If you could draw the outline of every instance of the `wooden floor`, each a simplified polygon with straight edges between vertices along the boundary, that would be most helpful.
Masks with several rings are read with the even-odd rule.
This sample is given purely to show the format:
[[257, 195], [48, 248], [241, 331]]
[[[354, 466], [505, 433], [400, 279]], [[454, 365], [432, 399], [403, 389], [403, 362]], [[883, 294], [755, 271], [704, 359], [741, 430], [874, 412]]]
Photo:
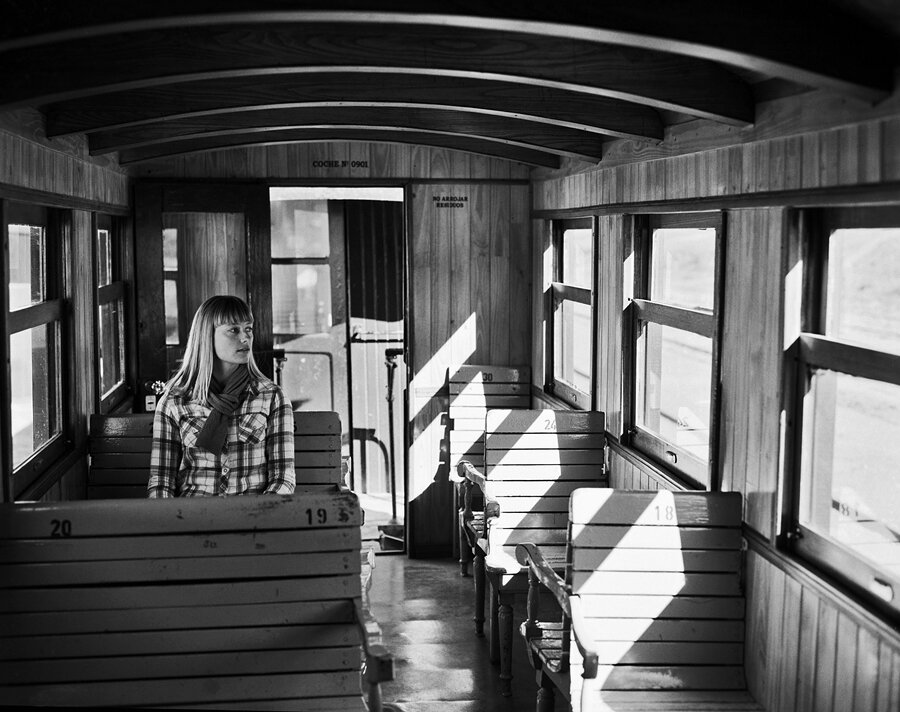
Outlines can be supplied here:
[[[535, 708], [536, 683], [525, 655], [524, 645], [517, 631], [514, 639], [513, 662], [513, 696], [504, 698], [499, 691], [498, 668], [489, 662], [487, 638], [477, 638], [474, 633], [473, 612], [474, 585], [471, 577], [459, 576], [457, 562], [449, 560], [412, 560], [403, 555], [378, 555], [376, 561], [370, 592], [370, 610], [382, 628], [384, 645], [394, 655], [395, 681], [381, 685], [384, 702], [397, 704], [406, 712], [532, 712]], [[516, 632], [521, 621], [523, 603], [514, 611]], [[561, 711], [569, 708], [558, 698], [556, 708]]]

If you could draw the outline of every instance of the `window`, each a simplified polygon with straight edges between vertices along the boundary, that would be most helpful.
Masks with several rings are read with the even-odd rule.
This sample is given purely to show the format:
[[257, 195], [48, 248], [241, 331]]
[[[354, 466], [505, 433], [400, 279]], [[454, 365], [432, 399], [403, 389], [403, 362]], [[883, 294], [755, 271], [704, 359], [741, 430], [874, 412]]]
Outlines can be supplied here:
[[895, 615], [900, 611], [900, 475], [897, 470], [896, 442], [900, 442], [900, 208], [828, 210], [802, 216], [805, 237], [803, 331], [791, 350], [797, 391], [792, 405], [794, 432], [789, 441], [796, 447], [791, 461], [795, 475], [787, 537], [796, 552], [835, 574]]
[[95, 230], [96, 340], [96, 363], [99, 413], [107, 413], [127, 397], [126, 321], [126, 295], [127, 285], [123, 278], [122, 237], [117, 224], [110, 216], [98, 215], [95, 220]]
[[12, 478], [11, 495], [16, 498], [45, 471], [64, 450], [67, 416], [66, 380], [62, 355], [70, 352], [64, 347], [66, 335], [64, 320], [63, 250], [61, 212], [33, 205], [6, 202], [4, 207], [7, 244], [6, 260], [9, 272], [7, 317], [9, 358], [10, 429]]
[[636, 221], [636, 261], [634, 294], [627, 323], [632, 331], [626, 363], [632, 374], [626, 382], [630, 390], [627, 419], [631, 446], [699, 487], [711, 488], [711, 445], [713, 441], [717, 374], [717, 312], [719, 285], [719, 258], [722, 228], [721, 215], [717, 214], [658, 215]]
[[592, 404], [594, 355], [593, 300], [595, 233], [591, 218], [551, 222], [553, 263], [549, 267], [551, 277], [548, 293], [547, 316], [546, 390], [562, 400], [580, 409], [590, 409]]

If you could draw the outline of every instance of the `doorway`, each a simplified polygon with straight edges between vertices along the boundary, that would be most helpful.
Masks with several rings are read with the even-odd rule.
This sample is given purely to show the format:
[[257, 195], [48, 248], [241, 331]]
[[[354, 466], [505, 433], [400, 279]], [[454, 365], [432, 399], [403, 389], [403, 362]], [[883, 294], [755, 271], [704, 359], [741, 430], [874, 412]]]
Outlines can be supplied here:
[[363, 538], [377, 543], [382, 551], [405, 551], [405, 418], [406, 368], [404, 358], [404, 265], [403, 188], [272, 187], [269, 192], [271, 227], [273, 346], [286, 352], [280, 380], [295, 411], [333, 410], [340, 414], [342, 425], [342, 450], [350, 465], [345, 483], [358, 495], [366, 514]]

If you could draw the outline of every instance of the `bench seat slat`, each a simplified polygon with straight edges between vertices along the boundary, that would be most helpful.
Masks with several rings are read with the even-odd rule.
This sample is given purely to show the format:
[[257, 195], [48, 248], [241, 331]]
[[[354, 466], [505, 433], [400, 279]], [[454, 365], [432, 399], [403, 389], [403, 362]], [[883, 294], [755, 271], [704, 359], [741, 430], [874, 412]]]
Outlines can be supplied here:
[[304, 552], [315, 553], [346, 550], [352, 551], [353, 536], [346, 528], [303, 531], [267, 531], [247, 533], [221, 533], [213, 539], [204, 534], [152, 535], [122, 539], [110, 537], [97, 537], [53, 540], [37, 539], [10, 541], [0, 541], [0, 563], [35, 563], [109, 560], [126, 558], [134, 560], [169, 558], [183, 558], [208, 554], [210, 548], [216, 548], [216, 556], [267, 555]]
[[684, 642], [697, 641], [732, 642], [744, 640], [743, 620], [665, 619], [610, 618], [594, 617], [586, 621], [584, 641], [625, 641], [629, 642], [670, 640]]
[[739, 642], [669, 642], [647, 641], [636, 642], [628, 641], [605, 641], [596, 644], [595, 650], [598, 654], [598, 660], [601, 665], [669, 665], [676, 661], [681, 665], [719, 665], [734, 666], [743, 664], [743, 644]]
[[[368, 712], [367, 708], [359, 697], [329, 697], [311, 699], [261, 700], [255, 699], [238, 702], [233, 702], [217, 704], [190, 704], [178, 705], [179, 709], [247, 710], [254, 711], [313, 712]], [[166, 709], [166, 705], [157, 706]]]
[[357, 641], [359, 637], [356, 626], [336, 626], [317, 622], [309, 625], [251, 626], [230, 628], [137, 632], [92, 633], [61, 636], [28, 636], [17, 639], [14, 650], [11, 646], [0, 646], [0, 660], [14, 660], [73, 657], [95, 657], [121, 655], [132, 655], [136, 651], [146, 655], [237, 650], [291, 649], [303, 646], [314, 647], [334, 647]]
[[492, 396], [516, 395], [526, 393], [529, 388], [528, 384], [520, 382], [463, 382], [452, 380], [449, 383], [450, 402], [451, 406], [459, 400], [454, 396], [465, 395], [474, 395], [483, 396], [489, 401], [493, 400]]
[[577, 498], [573, 503], [571, 514], [572, 523], [602, 525], [720, 526], [740, 528], [742, 506], [740, 493], [678, 492], [677, 498], [672, 491], [645, 491], [641, 492], [613, 490], [608, 489]]
[[602, 611], [604, 615], [613, 618], [656, 618], [660, 619], [693, 617], [711, 619], [725, 619], [742, 620], [745, 613], [745, 601], [742, 596], [726, 597], [694, 596], [679, 595], [675, 597], [662, 595], [636, 594], [619, 595], [615, 594], [584, 594], [580, 595], [587, 609]]
[[216, 689], [216, 694], [232, 700], [251, 699], [259, 696], [262, 691], [272, 697], [283, 699], [301, 690], [303, 696], [320, 696], [337, 695], [359, 685], [359, 673], [347, 671], [249, 676], [225, 676], [169, 679], [163, 684], [158, 680], [138, 680], [99, 682], [44, 684], [39, 687], [21, 688], [14, 686], [0, 686], [0, 694], [6, 704], [58, 706], [86, 706], [133, 705], [148, 706], [163, 704], [175, 704], [179, 705], [209, 701], [210, 689]]
[[741, 594], [739, 582], [733, 574], [664, 572], [652, 571], [620, 572], [590, 571], [573, 571], [572, 576], [573, 590], [578, 593], [593, 593], [624, 594], [637, 591], [652, 591], [661, 595], [714, 596], [733, 596]]
[[596, 433], [588, 432], [567, 433], [551, 432], [532, 432], [523, 434], [507, 433], [491, 433], [485, 437], [485, 445], [488, 450], [501, 452], [514, 448], [518, 450], [540, 450], [551, 449], [556, 450], [579, 449], [598, 449], [603, 450], [603, 442]]
[[94, 436], [90, 443], [90, 451], [95, 458], [98, 454], [108, 453], [135, 452], [149, 452], [152, 446], [152, 437], [148, 436], [136, 437], [106, 437]]
[[6, 588], [48, 585], [49, 581], [54, 585], [130, 582], [202, 580], [217, 579], [239, 580], [245, 577], [269, 577], [300, 576], [313, 571], [320, 574], [340, 574], [360, 571], [359, 557], [357, 552], [335, 552], [237, 556], [211, 558], [207, 557], [167, 558], [89, 562], [66, 562], [0, 565], [0, 576]]
[[493, 478], [492, 469], [501, 469], [495, 466], [507, 466], [516, 465], [537, 468], [545, 468], [545, 466], [588, 465], [601, 466], [605, 461], [603, 448], [589, 449], [565, 449], [561, 450], [547, 449], [504, 450], [500, 451], [485, 449], [485, 459], [488, 469], [488, 476]]
[[584, 571], [593, 571], [602, 567], [604, 571], [648, 571], [671, 572], [736, 572], [740, 570], [741, 560], [741, 552], [737, 550], [690, 550], [671, 548], [652, 549], [642, 548], [577, 549], [573, 553], [573, 569]]
[[189, 677], [239, 669], [247, 674], [286, 673], [302, 670], [308, 672], [338, 670], [354, 670], [360, 666], [360, 651], [358, 646], [345, 646], [337, 648], [306, 648], [271, 651], [233, 651], [208, 653], [160, 655], [146, 658], [146, 665], [136, 671], [133, 662], [117, 657], [68, 658], [48, 660], [6, 662], [0, 674], [0, 684], [42, 683], [50, 678], [59, 682], [133, 680], [137, 671], [146, 679]]
[[[66, 612], [4, 614], [0, 616], [0, 640], [7, 640], [14, 646], [17, 637], [39, 635], [66, 635], [76, 633], [181, 630], [223, 627], [223, 622], [233, 615], [234, 627], [239, 627], [242, 616], [250, 616], [259, 625], [305, 624], [312, 623], [353, 623], [353, 613], [346, 600], [332, 601], [310, 601], [279, 603], [264, 603], [210, 606], [185, 605], [181, 607], [95, 611], [90, 616], [76, 615]], [[186, 588], [182, 590], [187, 602], [194, 593]]]
[[[69, 521], [71, 537], [122, 536], [157, 533], [162, 530], [170, 532], [200, 531], [209, 532], [232, 531], [252, 531], [259, 516], [257, 496], [244, 497], [218, 498], [201, 497], [162, 499], [150, 501], [118, 501], [114, 503], [97, 501], [21, 504], [10, 510], [0, 522], [0, 539], [53, 538], [63, 533], [59, 523]], [[302, 529], [329, 528], [329, 522], [343, 526], [360, 526], [361, 518], [354, 494], [346, 492], [329, 492], [305, 498], [301, 509], [288, 497], [262, 495], [267, 529]]]
[[[585, 487], [595, 486], [599, 483], [606, 482], [606, 477], [602, 469], [602, 462], [561, 465], [557, 463], [535, 464], [501, 464], [487, 467], [490, 471], [489, 480], [494, 483], [507, 482], [562, 481], [573, 482], [582, 482]], [[567, 505], [562, 505], [561, 511], [567, 511]], [[597, 459], [602, 461], [601, 455]]]
[[734, 528], [684, 527], [677, 529], [677, 536], [673, 536], [672, 527], [656, 526], [604, 526], [572, 524], [572, 538], [583, 548], [591, 547], [604, 548], [619, 546], [626, 546], [630, 548], [672, 548], [740, 550], [742, 538], [741, 530]]
[[578, 433], [582, 432], [601, 433], [605, 432], [605, 413], [598, 411], [569, 411], [544, 409], [540, 410], [509, 411], [495, 410], [488, 413], [486, 420], [486, 433], [511, 433], [515, 434], [530, 433]]
[[[124, 587], [117, 585], [7, 589], [2, 595], [7, 612], [67, 612], [108, 610], [138, 608], [166, 608], [184, 605], [183, 588], [164, 584], [147, 584]], [[191, 593], [206, 605], [246, 604], [281, 601], [331, 600], [350, 597], [353, 593], [357, 574], [351, 573], [346, 575], [318, 575], [295, 579], [270, 579], [259, 581], [234, 581], [191, 584]]]
[[739, 690], [745, 688], [743, 669], [740, 665], [691, 666], [665, 665], [656, 666], [622, 665], [600, 665], [598, 669], [597, 680], [602, 680], [602, 690], [613, 690], [669, 689], [678, 690], [688, 688], [711, 690]]

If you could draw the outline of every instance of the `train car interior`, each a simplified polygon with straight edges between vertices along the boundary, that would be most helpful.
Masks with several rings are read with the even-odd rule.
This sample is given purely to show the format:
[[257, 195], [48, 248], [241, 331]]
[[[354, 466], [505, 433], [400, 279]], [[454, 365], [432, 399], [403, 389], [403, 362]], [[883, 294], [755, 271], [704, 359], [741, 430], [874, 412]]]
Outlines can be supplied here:
[[[316, 0], [159, 0], [152, 2], [0, 0], [0, 475], [0, 704], [448, 712], [668, 711], [895, 712], [900, 709], [900, 478], [892, 446], [900, 440], [900, 4], [895, 0], [650, 0], [540, 3]], [[238, 295], [253, 309], [255, 362], [289, 399], [294, 420], [296, 491], [279, 499], [146, 501], [155, 408], [184, 356], [193, 313], [214, 294]]]

